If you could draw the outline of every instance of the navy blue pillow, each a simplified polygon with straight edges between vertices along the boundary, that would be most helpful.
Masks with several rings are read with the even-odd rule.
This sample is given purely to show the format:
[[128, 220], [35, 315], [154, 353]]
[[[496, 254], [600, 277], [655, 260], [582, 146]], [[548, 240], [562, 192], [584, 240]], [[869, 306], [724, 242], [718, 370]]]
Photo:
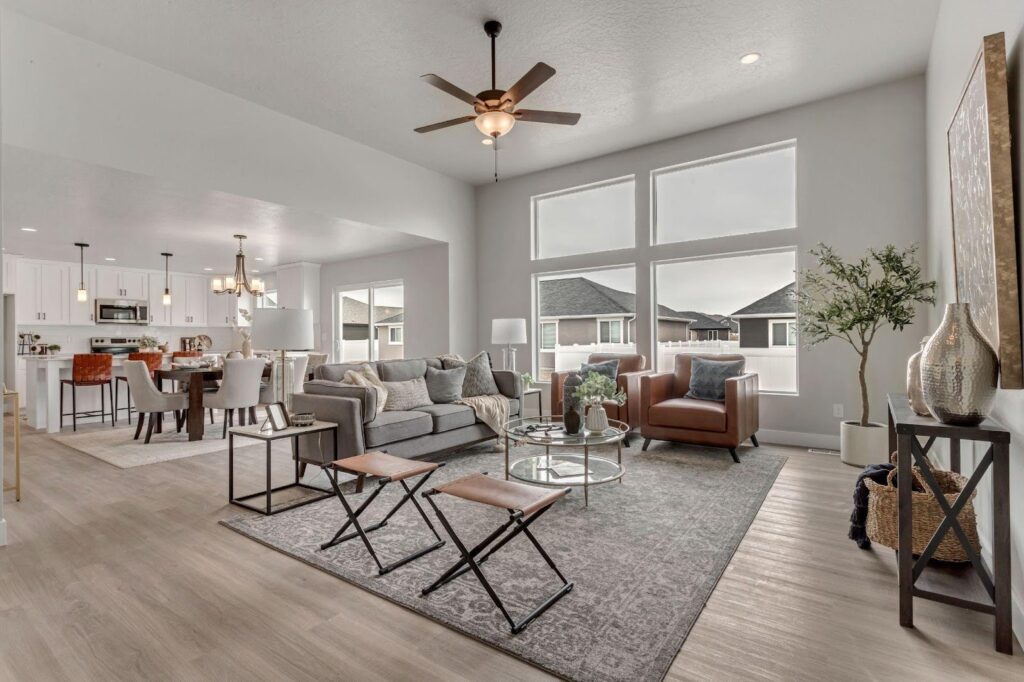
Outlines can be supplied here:
[[702, 400], [725, 401], [725, 384], [727, 379], [739, 376], [744, 373], [745, 359], [729, 361], [716, 361], [696, 357], [692, 359], [689, 390], [685, 397]]
[[585, 379], [591, 371], [606, 376], [614, 381], [617, 377], [617, 373], [619, 361], [617, 358], [603, 362], [590, 364], [586, 363], [582, 364], [580, 370], [580, 374]]

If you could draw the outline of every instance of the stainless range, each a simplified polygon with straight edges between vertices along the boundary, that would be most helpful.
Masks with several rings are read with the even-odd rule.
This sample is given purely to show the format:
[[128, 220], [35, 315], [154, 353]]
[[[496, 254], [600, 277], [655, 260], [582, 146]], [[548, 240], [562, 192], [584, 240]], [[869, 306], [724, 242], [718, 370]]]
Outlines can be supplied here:
[[115, 355], [126, 355], [140, 350], [140, 338], [134, 337], [94, 337], [90, 339], [90, 348], [92, 353], [107, 353]]

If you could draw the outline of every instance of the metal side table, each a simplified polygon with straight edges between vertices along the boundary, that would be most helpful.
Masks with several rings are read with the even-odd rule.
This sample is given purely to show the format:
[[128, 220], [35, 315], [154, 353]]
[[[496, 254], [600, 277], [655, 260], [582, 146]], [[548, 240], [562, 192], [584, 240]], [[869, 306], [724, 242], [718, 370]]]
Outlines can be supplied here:
[[[311, 426], [292, 426], [276, 431], [262, 429], [260, 425], [229, 428], [229, 486], [228, 497], [230, 503], [267, 515], [271, 515], [325, 499], [334, 497], [334, 492], [301, 483], [300, 479], [298, 453], [298, 437], [334, 430], [334, 460], [338, 460], [338, 445], [339, 429], [338, 424], [316, 420]], [[266, 489], [261, 491], [236, 498], [234, 494], [234, 440], [236, 436], [264, 441], [266, 446]], [[291, 438], [292, 444], [291, 452], [295, 462], [295, 474], [293, 482], [276, 487], [272, 487], [272, 441]], [[319, 492], [321, 495], [302, 499], [294, 503], [273, 508], [272, 503], [273, 493], [297, 487]], [[246, 501], [261, 496], [265, 497], [265, 504], [257, 506]]]
[[[932, 418], [919, 416], [911, 410], [907, 396], [902, 394], [889, 394], [889, 446], [898, 452], [899, 555], [898, 560], [900, 625], [913, 628], [913, 598], [917, 597], [995, 615], [995, 650], [1012, 656], [1010, 525], [1009, 462], [1010, 432], [990, 418], [973, 427], [946, 425]], [[955, 533], [970, 558], [975, 573], [991, 601], [974, 601], [959, 595], [923, 589], [915, 585], [942, 539], [950, 531]], [[974, 550], [957, 518], [984, 475], [991, 467], [992, 471], [992, 489], [994, 536], [992, 548], [993, 576], [989, 574], [978, 553]], [[927, 453], [938, 438], [949, 440], [951, 470], [960, 473], [960, 440], [968, 440], [989, 444], [986, 452], [977, 464], [966, 485], [952, 505], [945, 498], [932, 472]], [[912, 465], [919, 466], [922, 477], [934, 495], [945, 516], [921, 556], [915, 559], [912, 547], [912, 486], [903, 483], [912, 480]], [[928, 439], [922, 447], [919, 437]]]

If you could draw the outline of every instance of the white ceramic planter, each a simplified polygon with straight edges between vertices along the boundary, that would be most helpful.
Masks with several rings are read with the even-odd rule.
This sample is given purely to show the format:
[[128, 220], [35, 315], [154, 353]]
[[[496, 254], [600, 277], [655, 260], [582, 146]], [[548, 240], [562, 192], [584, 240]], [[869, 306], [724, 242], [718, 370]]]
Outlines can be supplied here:
[[843, 421], [841, 425], [841, 459], [844, 463], [854, 466], [862, 467], [871, 464], [888, 462], [889, 457], [888, 448], [888, 430], [886, 426], [872, 422], [870, 426], [864, 427], [855, 421]]
[[589, 431], [602, 432], [609, 427], [608, 417], [605, 409], [599, 405], [594, 405], [589, 408], [586, 417], [586, 427]]

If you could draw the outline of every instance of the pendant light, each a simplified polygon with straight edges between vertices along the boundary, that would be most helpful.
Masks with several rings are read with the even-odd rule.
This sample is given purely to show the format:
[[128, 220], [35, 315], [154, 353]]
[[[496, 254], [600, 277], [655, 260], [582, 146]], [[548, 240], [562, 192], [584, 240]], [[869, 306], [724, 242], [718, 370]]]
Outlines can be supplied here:
[[80, 249], [80, 284], [77, 293], [77, 302], [88, 302], [88, 293], [85, 286], [84, 279], [84, 248], [90, 247], [88, 243], [76, 243], [73, 244]]
[[243, 290], [258, 298], [264, 294], [264, 285], [261, 279], [254, 279], [250, 284], [245, 271], [245, 256], [243, 252], [242, 242], [246, 239], [246, 235], [237, 234], [232, 236], [239, 241], [239, 249], [235, 258], [235, 268], [234, 275], [223, 278], [218, 277], [211, 279], [211, 289], [214, 294], [234, 294], [240, 297]]
[[165, 306], [171, 305], [171, 294], [169, 286], [169, 257], [174, 255], [170, 253], [164, 252], [160, 254], [165, 258], [165, 287], [162, 298], [162, 304]]

